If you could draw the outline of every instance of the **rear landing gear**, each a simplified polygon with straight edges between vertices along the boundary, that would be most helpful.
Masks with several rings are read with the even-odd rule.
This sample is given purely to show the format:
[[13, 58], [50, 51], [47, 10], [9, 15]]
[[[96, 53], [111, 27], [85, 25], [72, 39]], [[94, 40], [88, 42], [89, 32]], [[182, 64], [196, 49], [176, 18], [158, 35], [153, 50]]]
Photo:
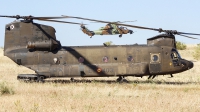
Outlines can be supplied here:
[[119, 76], [119, 79], [118, 77], [116, 81], [120, 83], [126, 82], [127, 83], [128, 82], [125, 78], [124, 76]]
[[27, 74], [20, 74], [17, 76], [17, 80], [27, 82], [35, 82], [44, 83], [45, 76], [41, 75]]
[[119, 36], [121, 39], [122, 35], [122, 34], [120, 34]]
[[157, 76], [155, 75], [149, 75], [148, 79], [152, 78], [153, 79]]
[[73, 82], [76, 80], [73, 78], [71, 78], [70, 81]]

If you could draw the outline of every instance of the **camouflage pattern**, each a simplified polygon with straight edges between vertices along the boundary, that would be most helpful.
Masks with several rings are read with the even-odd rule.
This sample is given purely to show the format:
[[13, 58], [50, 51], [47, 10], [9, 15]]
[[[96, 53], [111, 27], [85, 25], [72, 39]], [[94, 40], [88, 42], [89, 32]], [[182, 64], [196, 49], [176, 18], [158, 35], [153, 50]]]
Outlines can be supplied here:
[[133, 31], [126, 28], [127, 27], [122, 27], [122, 26], [120, 27], [117, 25], [113, 23], [109, 23], [104, 27], [102, 27], [98, 30], [91, 31], [88, 29], [83, 25], [81, 25], [81, 28], [83, 32], [84, 33], [91, 37], [95, 35], [113, 35], [120, 34], [119, 37], [122, 37], [122, 34], [128, 34], [128, 33], [132, 34], [133, 32]]

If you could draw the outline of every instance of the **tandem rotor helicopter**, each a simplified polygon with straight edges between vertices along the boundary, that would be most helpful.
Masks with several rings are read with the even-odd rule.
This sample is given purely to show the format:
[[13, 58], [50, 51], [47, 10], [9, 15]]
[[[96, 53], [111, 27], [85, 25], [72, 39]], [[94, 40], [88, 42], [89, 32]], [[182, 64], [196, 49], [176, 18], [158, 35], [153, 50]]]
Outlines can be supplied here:
[[147, 45], [127, 45], [97, 46], [63, 46], [56, 37], [55, 33], [55, 29], [51, 26], [36, 23], [32, 20], [37, 20], [55, 22], [68, 23], [73, 24], [77, 24], [82, 25], [79, 23], [60, 21], [54, 19], [67, 18], [73, 18], [86, 20], [104, 23], [111, 23], [107, 21], [97, 20], [71, 16], [49, 17], [20, 16], [8, 16], [0, 15], [0, 17], [14, 18], [18, 19], [14, 21], [5, 25], [5, 32], [4, 55], [13, 60], [16, 64], [24, 66], [30, 69], [35, 71], [35, 74], [19, 74], [16, 79], [23, 80], [27, 80], [32, 81], [43, 82], [45, 78], [60, 77], [68, 77], [73, 79], [75, 77], [118, 77], [117, 80], [119, 82], [128, 81], [124, 78], [128, 76], [132, 76], [139, 77], [148, 76], [148, 78], [154, 78], [158, 75], [170, 75], [182, 72], [192, 68], [194, 63], [182, 58], [181, 57], [176, 48], [175, 34], [194, 39], [198, 39], [186, 35], [200, 35], [192, 33], [179, 32], [175, 30], [166, 30], [137, 26], [127, 24], [117, 23], [115, 24], [118, 25], [135, 28], [151, 30], [161, 32], [165, 32], [164, 33], [147, 39]]

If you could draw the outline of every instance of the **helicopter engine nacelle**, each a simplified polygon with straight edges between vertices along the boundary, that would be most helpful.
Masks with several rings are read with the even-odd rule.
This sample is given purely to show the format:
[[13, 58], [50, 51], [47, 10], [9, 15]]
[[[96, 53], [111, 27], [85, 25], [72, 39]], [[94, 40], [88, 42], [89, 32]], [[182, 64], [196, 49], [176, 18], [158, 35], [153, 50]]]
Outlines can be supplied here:
[[160, 34], [162, 35], [158, 35], [154, 37], [150, 38], [147, 39], [147, 45], [160, 46], [167, 46], [171, 47], [176, 48], [176, 42], [175, 44], [176, 40], [175, 42], [175, 36], [171, 34]]
[[31, 22], [18, 21], [14, 21], [14, 22], [7, 24], [5, 28], [5, 42], [4, 47], [5, 51], [9, 50], [7, 51], [18, 49], [25, 48], [25, 47], [29, 49], [39, 50], [52, 51], [60, 47], [60, 43], [56, 38], [55, 34], [56, 32], [54, 28], [50, 26], [39, 24]]
[[58, 45], [59, 44], [55, 41], [51, 40], [46, 40], [44, 41], [39, 41], [33, 42], [29, 41], [27, 45], [27, 48], [30, 49], [38, 49], [36, 50], [43, 49], [50, 50], [51, 51], [55, 49]]

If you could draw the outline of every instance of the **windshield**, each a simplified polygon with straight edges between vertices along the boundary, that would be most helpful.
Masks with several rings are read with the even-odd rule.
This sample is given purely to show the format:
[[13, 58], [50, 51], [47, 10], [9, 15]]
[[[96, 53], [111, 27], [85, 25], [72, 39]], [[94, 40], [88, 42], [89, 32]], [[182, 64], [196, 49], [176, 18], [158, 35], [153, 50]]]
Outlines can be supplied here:
[[181, 57], [177, 50], [176, 49], [172, 49], [171, 56], [172, 59], [181, 59]]
[[174, 66], [180, 66], [181, 65], [180, 62], [181, 57], [177, 50], [176, 49], [172, 49], [171, 54], [172, 61]]

